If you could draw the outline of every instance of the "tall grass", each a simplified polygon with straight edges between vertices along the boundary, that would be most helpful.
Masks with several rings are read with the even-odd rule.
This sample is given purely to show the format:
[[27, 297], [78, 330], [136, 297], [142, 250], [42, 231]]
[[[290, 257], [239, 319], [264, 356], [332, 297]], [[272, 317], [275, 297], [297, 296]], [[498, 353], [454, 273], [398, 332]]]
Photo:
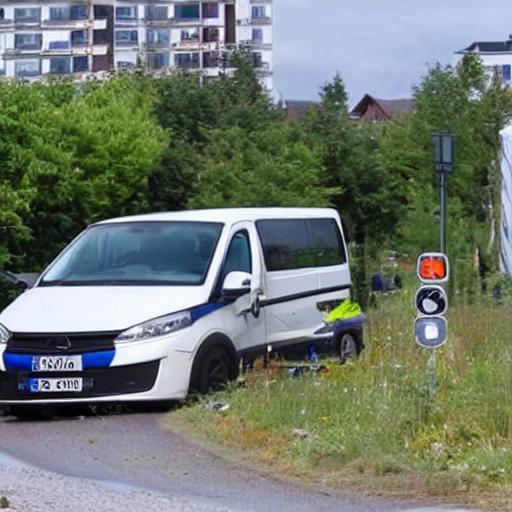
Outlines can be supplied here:
[[512, 489], [512, 322], [510, 318], [510, 303], [493, 301], [484, 296], [454, 301], [448, 312], [448, 341], [434, 352], [420, 347], [414, 342], [413, 325], [416, 313], [413, 299], [417, 285], [413, 284], [395, 294], [378, 297], [365, 328], [365, 349], [360, 358], [342, 366], [334, 358], [321, 361], [326, 369], [322, 371], [304, 371], [299, 378], [292, 378], [282, 361], [246, 375], [246, 387], [234, 387], [207, 399], [227, 402], [231, 407], [223, 414], [204, 408], [204, 402], [193, 403], [173, 413], [175, 419], [180, 418], [213, 440], [257, 456], [261, 460], [287, 468], [288, 472], [306, 470], [318, 481], [335, 483], [361, 475], [376, 488], [391, 474], [402, 490], [450, 493], [470, 489], [495, 489], [498, 485], [502, 496]]

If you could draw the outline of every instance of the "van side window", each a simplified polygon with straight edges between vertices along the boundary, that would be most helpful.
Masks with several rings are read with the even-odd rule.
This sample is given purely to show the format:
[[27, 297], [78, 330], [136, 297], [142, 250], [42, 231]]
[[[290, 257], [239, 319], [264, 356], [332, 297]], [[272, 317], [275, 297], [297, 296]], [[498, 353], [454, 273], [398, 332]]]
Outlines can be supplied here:
[[341, 234], [336, 221], [330, 218], [324, 219], [268, 219], [257, 221], [256, 225], [263, 248], [265, 264], [268, 271], [272, 271], [338, 265], [346, 262], [347, 258]]
[[223, 271], [223, 275], [225, 276], [232, 271], [242, 271], [251, 273], [251, 265], [250, 246], [247, 232], [243, 231], [236, 234], [231, 241], [229, 246]]

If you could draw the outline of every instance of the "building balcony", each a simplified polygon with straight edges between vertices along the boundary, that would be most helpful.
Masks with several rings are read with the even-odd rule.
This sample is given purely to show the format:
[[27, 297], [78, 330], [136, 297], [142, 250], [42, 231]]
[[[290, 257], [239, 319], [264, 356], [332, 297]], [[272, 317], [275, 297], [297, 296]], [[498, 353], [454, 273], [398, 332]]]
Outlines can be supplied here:
[[202, 20], [199, 18], [183, 19], [179, 19], [174, 18], [172, 21], [171, 26], [177, 27], [194, 26], [198, 26], [202, 25]]
[[52, 20], [48, 19], [41, 22], [41, 28], [58, 29], [68, 29], [72, 30], [79, 29], [84, 29], [89, 28], [90, 24], [89, 20]]
[[0, 31], [6, 30], [9, 29], [13, 29], [15, 25], [13, 19], [1, 19], [0, 22]]
[[245, 41], [240, 41], [240, 46], [242, 46], [249, 49], [261, 51], [270, 51], [274, 48], [273, 47], [272, 43], [265, 43], [249, 40]]
[[36, 28], [41, 26], [41, 24], [40, 20], [15, 20], [14, 23], [14, 28], [17, 29], [25, 29]]
[[271, 25], [272, 23], [272, 18], [270, 17], [254, 17], [250, 19], [250, 24], [255, 25]]
[[143, 20], [145, 24], [149, 27], [164, 28], [173, 26], [175, 21], [174, 18], [168, 18], [166, 19], [147, 19]]
[[35, 47], [31, 48], [9, 48], [5, 49], [5, 54], [4, 52], [5, 59], [10, 59], [17, 58], [21, 57], [39, 55], [42, 51], [41, 47]]
[[181, 41], [178, 43], [174, 43], [173, 42], [172, 47], [177, 50], [183, 51], [200, 50], [202, 46], [202, 43], [198, 40], [183, 40], [185, 41]]
[[139, 49], [139, 44], [136, 42], [116, 42], [114, 45], [115, 50], [124, 51], [138, 51]]
[[142, 49], [147, 52], [156, 52], [165, 50], [169, 50], [169, 42], [148, 42], [142, 44]]

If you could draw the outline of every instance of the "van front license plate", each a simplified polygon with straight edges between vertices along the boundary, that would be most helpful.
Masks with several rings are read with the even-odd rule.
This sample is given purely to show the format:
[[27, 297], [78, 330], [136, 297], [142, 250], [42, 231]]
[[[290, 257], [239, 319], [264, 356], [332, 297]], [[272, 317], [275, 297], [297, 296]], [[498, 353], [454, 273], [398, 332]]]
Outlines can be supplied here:
[[36, 356], [32, 358], [32, 371], [50, 372], [55, 371], [82, 371], [82, 355], [76, 355], [74, 356]]
[[82, 391], [83, 385], [83, 381], [81, 377], [75, 377], [71, 378], [32, 378], [28, 379], [28, 383], [30, 392], [78, 392]]

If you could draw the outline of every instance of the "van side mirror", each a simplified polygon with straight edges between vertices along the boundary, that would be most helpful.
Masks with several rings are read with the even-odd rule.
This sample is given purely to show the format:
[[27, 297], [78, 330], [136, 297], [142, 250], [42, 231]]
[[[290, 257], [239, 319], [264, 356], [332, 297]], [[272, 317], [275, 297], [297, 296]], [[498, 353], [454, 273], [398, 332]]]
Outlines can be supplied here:
[[243, 295], [250, 293], [252, 276], [250, 273], [239, 271], [233, 271], [228, 273], [223, 282], [221, 293], [221, 298], [227, 302], [232, 302]]

